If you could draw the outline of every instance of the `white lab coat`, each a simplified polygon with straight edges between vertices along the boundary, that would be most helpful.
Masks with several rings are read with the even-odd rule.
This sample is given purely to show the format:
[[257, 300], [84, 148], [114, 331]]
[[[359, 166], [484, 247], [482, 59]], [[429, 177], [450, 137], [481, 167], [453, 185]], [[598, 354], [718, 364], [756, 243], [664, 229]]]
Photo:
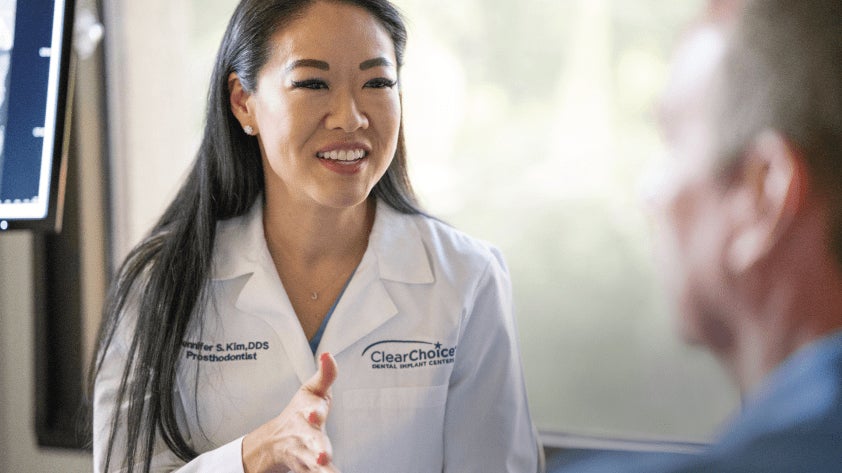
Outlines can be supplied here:
[[[280, 413], [304, 381], [316, 373], [318, 354], [331, 351], [339, 365], [339, 376], [333, 386], [333, 402], [326, 426], [333, 447], [334, 461], [342, 473], [435, 473], [504, 472], [531, 473], [537, 471], [538, 447], [527, 405], [507, 270], [499, 251], [431, 218], [401, 214], [379, 202], [368, 248], [326, 328], [316, 357], [312, 352], [279, 279], [263, 237], [262, 208], [259, 202], [249, 214], [219, 223], [212, 273], [211, 298], [203, 313], [203, 328], [192, 330], [185, 342], [177, 377], [176, 410], [183, 433], [200, 456], [185, 465], [160, 440], [153, 461], [153, 471], [242, 473], [241, 437]], [[101, 472], [130, 330], [120, 328], [96, 381], [94, 404], [94, 469]], [[124, 450], [118, 444], [112, 464], [119, 463]]]

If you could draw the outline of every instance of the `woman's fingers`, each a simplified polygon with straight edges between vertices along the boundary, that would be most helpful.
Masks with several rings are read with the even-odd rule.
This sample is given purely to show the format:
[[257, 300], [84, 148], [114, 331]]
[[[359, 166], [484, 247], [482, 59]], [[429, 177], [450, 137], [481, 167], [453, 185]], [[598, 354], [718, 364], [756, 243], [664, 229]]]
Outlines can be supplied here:
[[307, 419], [309, 423], [318, 428], [322, 428], [327, 418], [329, 412], [330, 388], [337, 376], [338, 372], [338, 368], [335, 359], [328, 353], [324, 353], [320, 358], [319, 368], [316, 374], [312, 377], [300, 389], [326, 401], [317, 403], [307, 415]]
[[305, 469], [301, 471], [337, 472], [332, 463], [332, 450], [329, 439], [324, 431], [324, 426], [328, 416], [330, 407], [330, 389], [338, 374], [338, 365], [330, 353], [323, 353], [319, 359], [319, 367], [317, 371], [301, 388], [299, 394], [295, 397], [300, 397], [306, 407], [303, 413], [308, 423], [319, 432], [310, 444], [307, 453], [301, 451], [299, 459], [303, 463], [315, 466], [314, 470]]
[[338, 374], [338, 367], [334, 358], [330, 353], [325, 353], [320, 356], [319, 364], [319, 368], [315, 375], [308, 380], [301, 388], [306, 390], [319, 397], [325, 398], [329, 398], [330, 388]]
[[330, 354], [326, 353], [320, 356], [318, 370], [299, 390], [279, 416], [245, 437], [243, 441], [243, 459], [246, 472], [266, 472], [285, 468], [295, 473], [307, 473], [311, 472], [330, 473], [338, 472], [333, 464], [331, 444], [324, 426], [330, 411], [330, 390], [338, 374], [338, 368], [335, 360]]

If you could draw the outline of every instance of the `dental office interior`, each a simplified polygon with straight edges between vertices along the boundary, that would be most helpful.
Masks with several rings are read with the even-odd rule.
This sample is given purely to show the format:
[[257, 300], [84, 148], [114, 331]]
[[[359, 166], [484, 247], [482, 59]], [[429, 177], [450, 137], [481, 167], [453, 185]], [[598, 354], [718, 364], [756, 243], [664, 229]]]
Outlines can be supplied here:
[[[401, 84], [410, 176], [424, 208], [452, 225], [501, 249], [511, 274], [523, 367], [531, 413], [548, 457], [595, 449], [692, 452], [706, 444], [739, 402], [738, 391], [709, 354], [680, 342], [655, 269], [647, 218], [641, 207], [641, 183], [648, 169], [664, 157], [653, 106], [667, 78], [672, 45], [702, 7], [702, 1], [640, 0], [394, 0], [406, 17], [409, 35]], [[153, 224], [183, 178], [201, 139], [208, 79], [217, 47], [237, 0], [77, 0], [74, 33], [75, 76], [63, 239], [26, 230], [0, 233], [0, 472], [90, 472], [92, 467], [89, 439], [82, 428], [85, 378], [109, 281], [117, 265]], [[58, 265], [60, 275], [45, 276]]]

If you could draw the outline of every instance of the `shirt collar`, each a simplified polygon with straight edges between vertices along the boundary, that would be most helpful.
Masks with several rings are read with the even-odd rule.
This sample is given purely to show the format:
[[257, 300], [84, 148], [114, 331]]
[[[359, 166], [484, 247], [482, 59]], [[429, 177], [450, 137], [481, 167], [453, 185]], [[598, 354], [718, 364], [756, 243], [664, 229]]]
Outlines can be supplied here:
[[784, 430], [802, 423], [809, 423], [827, 414], [837, 407], [841, 399], [839, 389], [839, 376], [842, 371], [842, 331], [837, 331], [800, 349], [793, 354], [768, 376], [761, 386], [746, 398], [742, 412], [732, 422], [721, 443], [723, 449], [738, 445], [763, 433]]

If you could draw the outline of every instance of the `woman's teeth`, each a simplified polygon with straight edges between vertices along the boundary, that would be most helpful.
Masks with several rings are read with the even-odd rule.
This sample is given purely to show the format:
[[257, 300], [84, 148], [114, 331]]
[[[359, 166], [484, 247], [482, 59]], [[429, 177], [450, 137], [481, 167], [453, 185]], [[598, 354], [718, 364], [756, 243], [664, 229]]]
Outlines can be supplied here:
[[317, 153], [317, 158], [326, 159], [337, 161], [353, 161], [361, 159], [366, 155], [365, 150], [359, 149], [357, 150], [337, 150]]

